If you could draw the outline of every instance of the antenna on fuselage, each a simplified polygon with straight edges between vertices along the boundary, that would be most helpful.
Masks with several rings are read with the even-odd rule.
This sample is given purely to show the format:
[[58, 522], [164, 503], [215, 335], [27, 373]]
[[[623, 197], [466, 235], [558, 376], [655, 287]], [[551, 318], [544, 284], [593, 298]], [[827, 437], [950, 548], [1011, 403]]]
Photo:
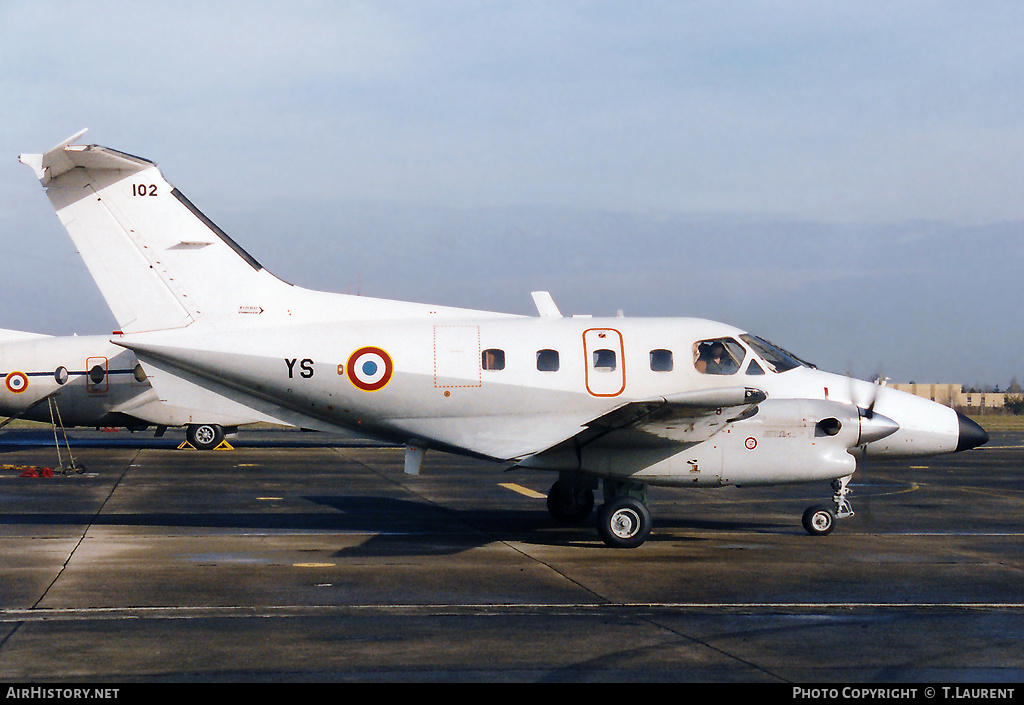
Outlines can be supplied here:
[[562, 316], [553, 299], [550, 293], [546, 291], [534, 291], [531, 295], [541, 317], [548, 317], [561, 318]]

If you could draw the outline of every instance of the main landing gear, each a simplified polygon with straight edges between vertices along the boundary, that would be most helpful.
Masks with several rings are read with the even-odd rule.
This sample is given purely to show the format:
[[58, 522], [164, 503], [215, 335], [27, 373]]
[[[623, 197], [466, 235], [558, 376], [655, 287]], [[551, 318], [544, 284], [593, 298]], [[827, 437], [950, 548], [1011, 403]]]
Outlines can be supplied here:
[[847, 486], [853, 475], [833, 480], [831, 484], [834, 491], [833, 505], [822, 504], [809, 507], [804, 513], [802, 519], [803, 526], [808, 533], [814, 536], [823, 536], [831, 533], [837, 519], [846, 518], [854, 516], [854, 512], [847, 496], [851, 491]]
[[[597, 531], [603, 542], [611, 548], [637, 548], [649, 538], [652, 527], [652, 517], [647, 506], [646, 485], [627, 481], [604, 479], [604, 502], [597, 511]], [[598, 478], [572, 473], [563, 473], [550, 489], [546, 500], [549, 512], [560, 525], [582, 525], [588, 520], [594, 509]], [[837, 520], [854, 516], [854, 511], [848, 499], [851, 475], [831, 481], [834, 492], [832, 503], [811, 506], [803, 514], [802, 521], [805, 531], [814, 536], [823, 536], [831, 533]]]
[[[646, 504], [646, 485], [624, 481], [606, 480], [604, 482], [604, 502], [597, 512], [597, 531], [603, 542], [612, 548], [634, 548], [643, 544], [651, 534], [652, 518]], [[592, 513], [595, 504], [594, 491], [597, 485], [597, 479], [564, 473], [549, 491], [547, 502], [550, 514], [562, 525], [580, 525], [586, 522]]]
[[186, 439], [191, 446], [198, 450], [211, 450], [217, 447], [224, 441], [225, 435], [225, 431], [222, 426], [215, 424], [192, 424], [187, 426], [186, 431]]

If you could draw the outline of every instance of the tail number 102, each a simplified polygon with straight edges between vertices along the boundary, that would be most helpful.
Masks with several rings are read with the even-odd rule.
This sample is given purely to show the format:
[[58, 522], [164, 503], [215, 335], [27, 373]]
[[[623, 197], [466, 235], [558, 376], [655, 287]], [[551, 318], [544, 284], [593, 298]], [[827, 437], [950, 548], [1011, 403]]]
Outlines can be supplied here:
[[132, 196], [157, 196], [157, 184], [132, 184]]

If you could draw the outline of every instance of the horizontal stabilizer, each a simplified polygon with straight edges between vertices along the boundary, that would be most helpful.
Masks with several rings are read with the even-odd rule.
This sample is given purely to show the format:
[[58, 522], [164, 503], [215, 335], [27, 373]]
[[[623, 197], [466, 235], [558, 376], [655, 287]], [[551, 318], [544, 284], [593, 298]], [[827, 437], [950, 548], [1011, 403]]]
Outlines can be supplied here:
[[93, 170], [108, 170], [136, 172], [154, 165], [149, 161], [113, 150], [92, 145], [71, 145], [87, 131], [83, 129], [68, 139], [41, 155], [23, 154], [18, 158], [21, 162], [31, 167], [44, 186], [60, 176], [77, 167]]
[[44, 334], [40, 334], [6, 329], [0, 329], [0, 343], [50, 337]]

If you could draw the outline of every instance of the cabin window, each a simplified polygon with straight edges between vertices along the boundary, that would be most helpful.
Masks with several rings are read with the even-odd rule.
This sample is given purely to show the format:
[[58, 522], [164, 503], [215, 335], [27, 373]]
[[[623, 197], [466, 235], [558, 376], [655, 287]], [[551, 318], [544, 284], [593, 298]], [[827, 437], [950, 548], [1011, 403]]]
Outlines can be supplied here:
[[650, 350], [650, 370], [658, 372], [669, 372], [673, 370], [674, 364], [672, 351], [663, 349]]
[[89, 379], [94, 386], [99, 385], [103, 382], [106, 376], [106, 372], [102, 366], [97, 364], [92, 367], [88, 373]]
[[481, 366], [483, 370], [503, 370], [505, 367], [505, 354], [503, 350], [499, 349], [487, 349], [482, 352]]
[[721, 338], [701, 341], [694, 344], [694, 364], [696, 369], [703, 374], [729, 375], [737, 373], [746, 354], [744, 348], [736, 341], [730, 338]]
[[599, 349], [593, 351], [593, 363], [595, 371], [605, 371], [609, 372], [615, 370], [617, 364], [615, 351], [607, 349]]
[[537, 369], [540, 371], [551, 372], [558, 371], [559, 367], [559, 354], [557, 350], [545, 349], [537, 351]]

